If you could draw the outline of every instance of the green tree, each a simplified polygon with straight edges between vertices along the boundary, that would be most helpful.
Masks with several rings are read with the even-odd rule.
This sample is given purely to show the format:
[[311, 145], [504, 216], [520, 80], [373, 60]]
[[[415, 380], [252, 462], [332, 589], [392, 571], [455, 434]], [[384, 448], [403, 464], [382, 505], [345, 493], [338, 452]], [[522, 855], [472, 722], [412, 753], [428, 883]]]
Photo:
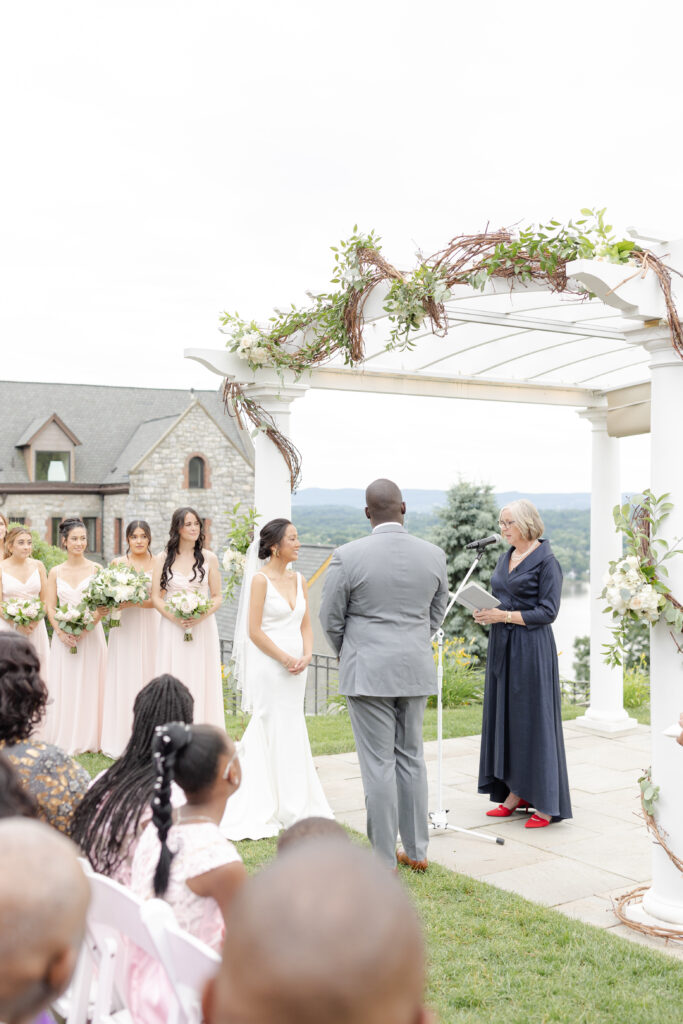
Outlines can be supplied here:
[[[491, 485], [479, 485], [462, 480], [448, 491], [446, 505], [437, 511], [440, 522], [434, 532], [434, 540], [446, 553], [450, 589], [454, 591], [461, 582], [470, 566], [475, 553], [464, 549], [467, 543], [498, 531], [498, 510]], [[477, 625], [470, 612], [456, 602], [444, 625], [445, 633], [451, 637], [464, 637], [468, 650], [485, 660], [488, 638], [488, 628]], [[488, 589], [492, 572], [501, 553], [500, 545], [489, 545], [471, 578]]]

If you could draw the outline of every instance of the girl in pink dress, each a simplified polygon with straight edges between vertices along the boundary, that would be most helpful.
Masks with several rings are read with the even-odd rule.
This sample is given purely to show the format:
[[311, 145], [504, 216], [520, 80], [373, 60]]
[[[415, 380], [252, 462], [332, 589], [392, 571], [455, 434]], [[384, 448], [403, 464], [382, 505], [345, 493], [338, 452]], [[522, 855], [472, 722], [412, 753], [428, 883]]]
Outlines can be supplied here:
[[[46, 739], [71, 754], [100, 750], [104, 683], [106, 668], [106, 642], [100, 620], [108, 609], [97, 609], [95, 628], [76, 637], [64, 632], [55, 616], [58, 603], [80, 604], [86, 584], [99, 569], [97, 564], [85, 558], [87, 532], [81, 519], [71, 518], [63, 521], [59, 528], [61, 546], [68, 552], [66, 561], [50, 570], [47, 582], [47, 613], [54, 630], [49, 659], [49, 690], [52, 702], [49, 706], [45, 725]], [[76, 655], [69, 652], [75, 644], [78, 649]]]
[[[195, 700], [194, 719], [225, 729], [222, 687], [220, 649], [215, 613], [222, 602], [221, 579], [216, 555], [203, 547], [204, 537], [201, 520], [192, 508], [179, 508], [173, 514], [167, 549], [155, 558], [152, 585], [152, 603], [161, 615], [157, 645], [156, 674], [169, 673], [178, 677], [187, 685]], [[165, 601], [175, 592], [193, 590], [212, 597], [210, 609], [199, 619], [180, 620], [165, 608]], [[191, 627], [193, 640], [189, 642], [184, 639], [186, 627]]]
[[[152, 819], [139, 840], [133, 860], [131, 888], [143, 900], [156, 896], [165, 899], [172, 907], [179, 925], [219, 953], [222, 947], [227, 913], [234, 897], [246, 880], [245, 868], [233, 844], [222, 835], [219, 826], [228, 798], [239, 788], [241, 773], [236, 747], [224, 730], [212, 726], [169, 723], [156, 730], [153, 748], [158, 775], [152, 806]], [[128, 1005], [133, 1021], [148, 1024], [167, 1021], [170, 994], [158, 964], [139, 951], [132, 951], [129, 964], [128, 985]], [[184, 793], [188, 803], [174, 811], [171, 800], [171, 784], [175, 780]]]
[[[47, 597], [47, 575], [43, 563], [31, 557], [32, 551], [32, 537], [30, 531], [22, 527], [14, 527], [5, 538], [5, 549], [7, 557], [0, 563], [0, 603], [14, 598], [22, 600], [39, 598], [45, 605]], [[44, 683], [48, 684], [49, 641], [44, 620], [36, 621], [28, 626], [16, 626], [0, 616], [0, 630], [15, 630], [25, 636], [33, 646], [40, 660], [40, 673]]]
[[[130, 738], [133, 718], [133, 705], [138, 693], [154, 676], [159, 618], [150, 598], [141, 605], [122, 604], [120, 627], [110, 630], [108, 645], [101, 744], [103, 752], [114, 759], [120, 756]], [[144, 520], [133, 520], [126, 529], [127, 555], [116, 560], [111, 564], [124, 564], [147, 575], [151, 589], [153, 559], [150, 549], [152, 538], [149, 525]]]

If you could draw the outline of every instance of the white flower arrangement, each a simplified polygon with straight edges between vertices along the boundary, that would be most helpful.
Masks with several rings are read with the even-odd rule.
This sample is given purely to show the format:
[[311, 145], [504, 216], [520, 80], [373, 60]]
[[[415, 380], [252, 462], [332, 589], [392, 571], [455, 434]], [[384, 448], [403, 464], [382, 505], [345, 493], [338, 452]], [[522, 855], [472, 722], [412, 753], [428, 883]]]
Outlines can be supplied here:
[[45, 617], [46, 611], [44, 603], [40, 599], [31, 598], [27, 599], [11, 599], [0, 604], [0, 612], [5, 619], [16, 626], [24, 627], [41, 620]]
[[[86, 602], [82, 601], [76, 605], [66, 602], [58, 604], [54, 614], [55, 619], [59, 622], [61, 631], [73, 636], [79, 636], [85, 631], [91, 631], [95, 625], [95, 616]], [[75, 644], [69, 648], [71, 654], [78, 654], [78, 648]]]
[[270, 350], [265, 341], [264, 336], [257, 323], [253, 320], [247, 324], [239, 321], [234, 322], [232, 329], [228, 333], [227, 347], [248, 362], [252, 368], [256, 368], [268, 362], [270, 358]]
[[631, 555], [618, 562], [611, 562], [609, 570], [603, 578], [604, 588], [600, 596], [607, 602], [607, 611], [611, 611], [614, 618], [628, 617], [637, 620], [643, 620], [653, 624], [657, 622], [666, 604], [666, 598], [664, 594], [657, 591], [646, 577], [636, 556]]
[[121, 610], [119, 606], [124, 603], [141, 604], [149, 598], [148, 581], [146, 575], [125, 564], [119, 564], [100, 569], [84, 590], [84, 599], [91, 608], [104, 606], [110, 608], [110, 629], [120, 626]]
[[[173, 593], [166, 601], [165, 608], [178, 619], [199, 619], [211, 609], [212, 602], [210, 597], [194, 590], [184, 590]], [[192, 628], [187, 626], [184, 633], [184, 641], [189, 642], [193, 641]]]

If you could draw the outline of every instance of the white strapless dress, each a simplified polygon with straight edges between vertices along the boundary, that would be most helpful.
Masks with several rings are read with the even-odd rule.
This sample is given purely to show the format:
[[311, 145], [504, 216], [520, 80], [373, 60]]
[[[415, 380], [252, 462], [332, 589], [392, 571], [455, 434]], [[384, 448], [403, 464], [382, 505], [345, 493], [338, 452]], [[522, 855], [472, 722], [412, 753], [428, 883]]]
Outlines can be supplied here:
[[[281, 665], [249, 642], [248, 667], [254, 711], [241, 743], [240, 761], [242, 772], [241, 786], [229, 799], [221, 825], [223, 833], [233, 841], [274, 836], [297, 821], [310, 816], [333, 817], [314, 765], [304, 715], [304, 702], [307, 671], [293, 676]], [[300, 576], [297, 572], [297, 595], [293, 610], [268, 577], [262, 622], [262, 629], [278, 646], [294, 657], [301, 657], [303, 650], [301, 623], [307, 607]]]

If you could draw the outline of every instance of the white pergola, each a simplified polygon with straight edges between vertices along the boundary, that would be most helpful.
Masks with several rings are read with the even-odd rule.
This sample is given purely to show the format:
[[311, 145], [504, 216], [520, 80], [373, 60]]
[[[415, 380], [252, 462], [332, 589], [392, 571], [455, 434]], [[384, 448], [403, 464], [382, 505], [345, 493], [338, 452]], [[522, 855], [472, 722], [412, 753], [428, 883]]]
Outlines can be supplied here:
[[[598, 600], [607, 563], [621, 555], [621, 538], [613, 527], [612, 508], [621, 501], [618, 438], [650, 431], [652, 451], [650, 488], [658, 495], [669, 491], [675, 508], [659, 534], [670, 542], [683, 535], [683, 460], [676, 453], [676, 410], [683, 401], [683, 361], [673, 349], [661, 287], [653, 272], [632, 276], [636, 267], [578, 260], [567, 267], [573, 281], [595, 295], [591, 300], [572, 293], [552, 293], [545, 285], [512, 285], [507, 281], [491, 281], [482, 293], [465, 286], [456, 288], [447, 304], [448, 330], [444, 338], [427, 331], [410, 334], [415, 348], [386, 351], [388, 329], [383, 304], [388, 285], [381, 282], [368, 297], [364, 309], [366, 357], [362, 366], [350, 369], [337, 357], [297, 380], [289, 370], [279, 374], [269, 367], [253, 371], [238, 354], [216, 349], [188, 349], [185, 353], [221, 376], [236, 380], [272, 417], [281, 433], [288, 436], [291, 403], [310, 388], [568, 406], [576, 409], [592, 426], [592, 476], [590, 578], [591, 613], [590, 706], [577, 724], [601, 734], [619, 735], [638, 726], [623, 709], [623, 673], [604, 664], [601, 646], [610, 639], [609, 621]], [[678, 811], [683, 784], [683, 749], [664, 733], [683, 709], [683, 662], [663, 621], [651, 630], [652, 780], [661, 787], [655, 816], [679, 856], [683, 855], [683, 815]], [[255, 435], [255, 505], [263, 521], [291, 514], [290, 474], [279, 452], [264, 433]], [[683, 878], [660, 847], [653, 844], [653, 884], [640, 907], [630, 914], [683, 925]], [[671, 241], [632, 230], [630, 235], [675, 268], [683, 268], [683, 240]], [[683, 557], [669, 561], [671, 589], [680, 599], [683, 594]], [[677, 308], [683, 311], [683, 279], [673, 274], [672, 289]]]

